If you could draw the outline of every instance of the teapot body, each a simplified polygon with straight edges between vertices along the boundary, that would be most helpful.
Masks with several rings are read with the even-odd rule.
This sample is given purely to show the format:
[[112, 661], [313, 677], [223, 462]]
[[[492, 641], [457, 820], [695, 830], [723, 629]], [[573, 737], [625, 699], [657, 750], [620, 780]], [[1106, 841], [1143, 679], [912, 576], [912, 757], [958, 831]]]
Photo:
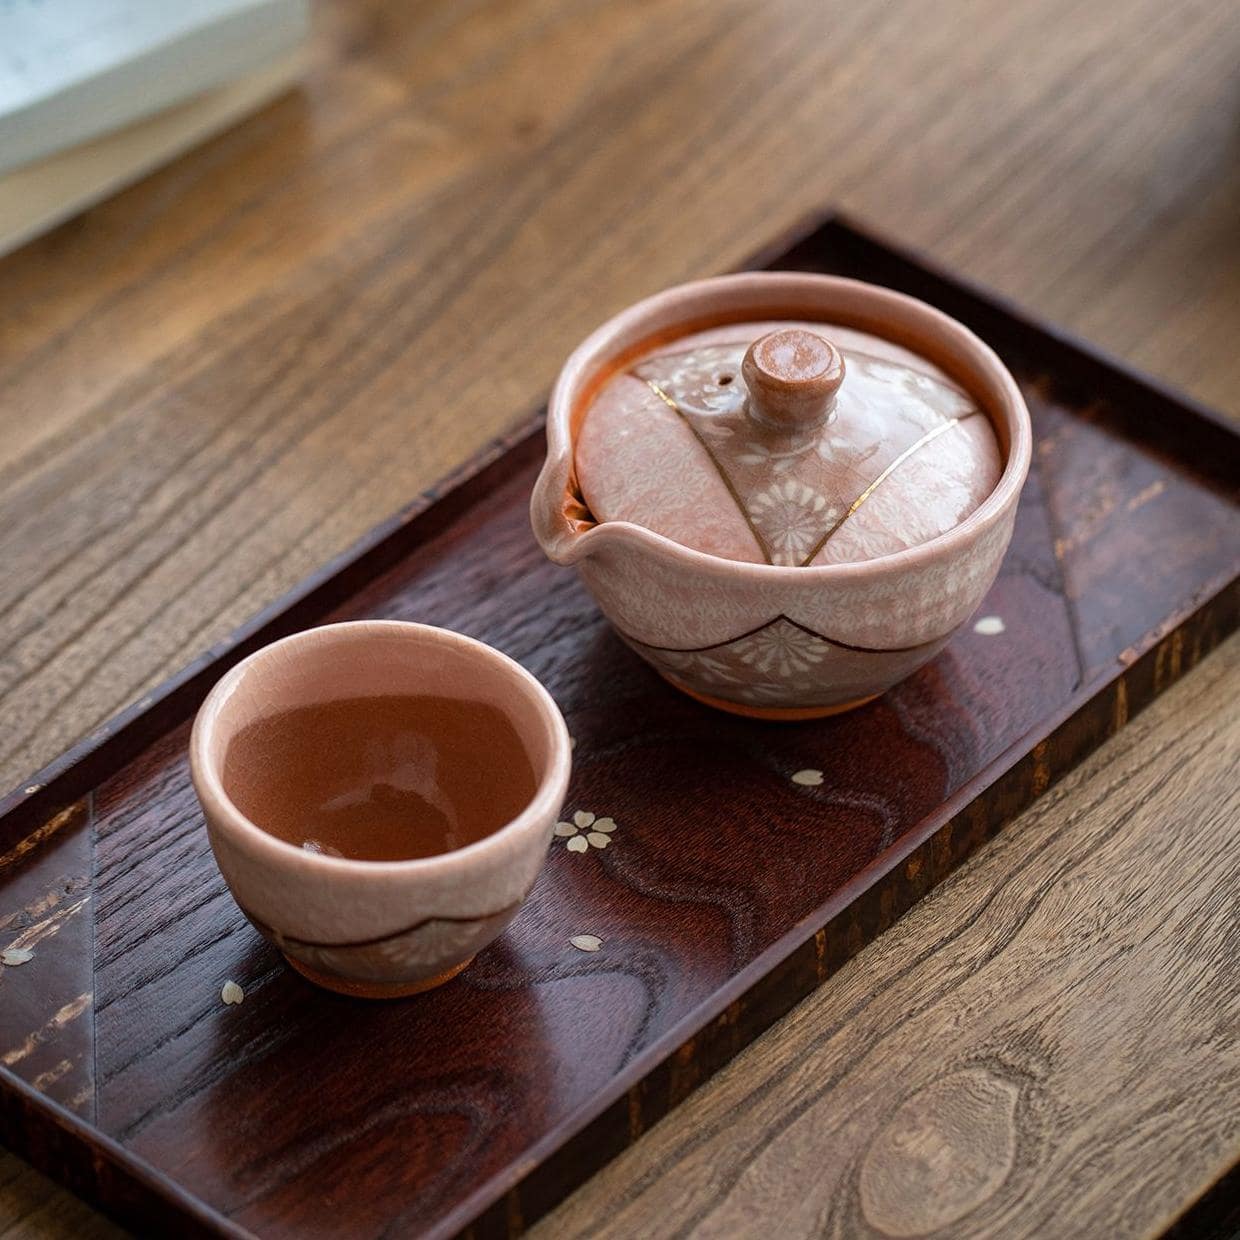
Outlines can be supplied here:
[[[623, 640], [671, 684], [712, 706], [761, 718], [798, 719], [831, 714], [872, 699], [931, 659], [974, 612], [997, 574], [1012, 533], [1020, 491], [1029, 467], [1031, 436], [1028, 414], [1013, 378], [990, 349], [963, 326], [927, 305], [886, 289], [836, 277], [798, 273], [747, 273], [672, 288], [624, 311], [591, 335], [565, 363], [548, 410], [548, 457], [534, 491], [531, 512], [535, 534], [551, 560], [576, 566], [588, 588]], [[848, 325], [882, 334], [933, 362], [969, 393], [990, 419], [1004, 460], [996, 485], [964, 520], [938, 537], [877, 558], [801, 565], [741, 561], [695, 549], [631, 520], [598, 520], [585, 501], [577, 474], [574, 450], [591, 400], [608, 377], [656, 342], [728, 322], [791, 318]]]
[[749, 572], [721, 571], [708, 561], [690, 563], [677, 551], [637, 539], [614, 538], [577, 562], [581, 578], [621, 638], [671, 684], [712, 706], [759, 718], [790, 719], [821, 717], [865, 703], [911, 674], [939, 652], [951, 636], [972, 615], [997, 574], [1012, 533], [1015, 510], [948, 555], [928, 555], [919, 563], [882, 572], [865, 563], [826, 586], [808, 577], [813, 570], [790, 570], [790, 579], [772, 582], [763, 571], [767, 565], [745, 565]]

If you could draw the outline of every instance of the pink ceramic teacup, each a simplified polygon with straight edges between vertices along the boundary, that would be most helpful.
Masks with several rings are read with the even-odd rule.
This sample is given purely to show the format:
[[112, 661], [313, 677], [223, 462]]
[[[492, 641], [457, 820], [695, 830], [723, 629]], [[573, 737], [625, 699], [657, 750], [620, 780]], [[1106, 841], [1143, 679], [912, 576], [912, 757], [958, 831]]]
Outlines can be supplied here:
[[[392, 621], [359, 621], [306, 630], [262, 648], [229, 671], [209, 694], [195, 721], [190, 744], [191, 769], [216, 861], [239, 907], [301, 974], [332, 990], [368, 997], [398, 997], [427, 989], [459, 973], [514, 918], [540, 871], [567, 786], [571, 764], [569, 735], [559, 710], [543, 686], [513, 660], [476, 640], [439, 628]], [[308, 850], [277, 837], [241, 813], [229, 792], [227, 756], [230, 744], [249, 725], [292, 710], [353, 699], [390, 698], [394, 694], [493, 705], [513, 729], [533, 772], [534, 795], [514, 818], [474, 843], [436, 855], [403, 860], [360, 860]]]

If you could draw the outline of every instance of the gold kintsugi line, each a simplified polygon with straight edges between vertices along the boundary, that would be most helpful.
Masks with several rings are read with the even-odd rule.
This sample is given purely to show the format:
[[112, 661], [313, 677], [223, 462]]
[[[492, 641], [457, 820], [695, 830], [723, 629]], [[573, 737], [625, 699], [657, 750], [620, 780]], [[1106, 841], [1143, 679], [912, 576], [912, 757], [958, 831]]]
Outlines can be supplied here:
[[[830, 526], [798, 566], [809, 566], [826, 544], [857, 511], [883, 482], [908, 459], [937, 438], [962, 422], [981, 415], [982, 411], [975, 411], [943, 422], [926, 433], [896, 456], [888, 465], [854, 500], [837, 521]], [[752, 521], [745, 503], [707, 441], [679, 406], [661, 387], [656, 381], [647, 378], [642, 380], [654, 394], [680, 417], [699, 443], [721, 479], [754, 537], [768, 564], [774, 563], [766, 542]]]
[[646, 379], [643, 380], [654, 394], [679, 416], [684, 416], [678, 405], [671, 397], [666, 394], [658, 383], [653, 380]]
[[766, 542], [760, 534], [750, 516], [743, 500], [704, 437], [671, 397], [653, 379], [643, 380], [653, 393], [679, 416], [700, 444], [734, 501], [768, 564], [773, 564], [773, 560]]
[[826, 544], [857, 511], [882, 483], [901, 465], [922, 448], [963, 421], [979, 415], [980, 411], [947, 420], [926, 433], [896, 456], [882, 472], [861, 492], [844, 513], [825, 533], [802, 562], [801, 566], [809, 565]]

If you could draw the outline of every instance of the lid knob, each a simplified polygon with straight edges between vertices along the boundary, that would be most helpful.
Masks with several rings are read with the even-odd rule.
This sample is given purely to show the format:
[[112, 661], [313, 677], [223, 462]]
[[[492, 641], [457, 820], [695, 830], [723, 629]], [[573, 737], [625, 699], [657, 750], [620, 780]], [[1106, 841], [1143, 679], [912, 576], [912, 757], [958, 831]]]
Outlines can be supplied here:
[[748, 408], [751, 415], [771, 428], [786, 431], [805, 429], [823, 423], [830, 416], [837, 391], [844, 379], [844, 359], [834, 345], [816, 333], [800, 328], [787, 328], [764, 335], [751, 345], [742, 362], [741, 372], [749, 394]]

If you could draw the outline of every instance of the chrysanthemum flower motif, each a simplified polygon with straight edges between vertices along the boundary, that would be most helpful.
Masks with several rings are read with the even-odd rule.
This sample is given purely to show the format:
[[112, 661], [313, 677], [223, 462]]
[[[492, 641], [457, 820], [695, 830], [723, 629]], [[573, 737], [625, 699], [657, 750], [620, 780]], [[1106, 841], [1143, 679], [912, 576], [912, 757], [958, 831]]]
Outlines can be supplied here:
[[786, 705], [789, 691], [788, 685], [765, 682], [742, 682], [735, 690], [734, 696], [749, 704], [760, 705], [768, 703], [779, 705]]
[[787, 439], [778, 447], [758, 441], [747, 442], [743, 451], [736, 458], [738, 463], [760, 467], [765, 466], [777, 474], [785, 473], [792, 469], [810, 446], [815, 442], [812, 436], [801, 435]]
[[739, 388], [731, 387], [721, 388], [708, 384], [700, 394], [698, 399], [703, 411], [715, 415], [737, 414], [743, 404], [743, 397]]
[[787, 566], [800, 564], [837, 514], [835, 509], [829, 507], [825, 498], [806, 485], [793, 479], [779, 481], [749, 500], [749, 516], [767, 544], [773, 563]]
[[708, 427], [712, 419], [739, 413], [745, 404], [745, 388], [736, 382], [745, 348], [742, 343], [700, 347], [686, 354], [653, 359], [636, 367], [633, 373], [642, 380], [655, 384], [682, 413], [703, 416]]
[[701, 677], [711, 682], [722, 685], [729, 685], [738, 679], [738, 671], [719, 658], [710, 654], [699, 653], [693, 670]]
[[779, 622], [747, 637], [738, 652], [742, 661], [765, 675], [773, 674], [786, 678], [808, 671], [823, 659], [825, 647], [811, 636], [789, 624]]
[[602, 849], [607, 847], [611, 841], [610, 836], [616, 829], [616, 824], [611, 817], [597, 817], [594, 813], [587, 811], [576, 811], [572, 817], [572, 821], [561, 821], [556, 823], [554, 833], [557, 837], [567, 837], [566, 846], [569, 851], [586, 852], [591, 847]]
[[726, 685], [733, 683], [737, 678], [737, 671], [720, 658], [709, 652], [687, 651], [661, 651], [658, 656], [661, 664], [672, 672], [686, 674], [705, 681]]

